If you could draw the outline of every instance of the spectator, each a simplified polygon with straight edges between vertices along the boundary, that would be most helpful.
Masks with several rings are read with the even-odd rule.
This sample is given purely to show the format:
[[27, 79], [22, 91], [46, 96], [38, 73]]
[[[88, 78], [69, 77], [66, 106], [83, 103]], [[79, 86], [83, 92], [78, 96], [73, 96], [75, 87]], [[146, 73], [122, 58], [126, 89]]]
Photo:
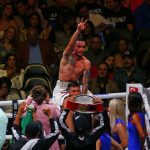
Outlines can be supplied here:
[[[33, 88], [30, 93], [30, 95], [27, 99], [26, 103], [33, 104], [36, 108], [36, 119], [42, 122], [43, 128], [45, 132], [46, 136], [47, 135], [51, 132], [48, 118], [47, 118], [43, 112], [43, 108], [46, 109], [50, 108], [49, 109], [51, 110], [51, 114], [54, 119], [56, 120], [60, 114], [60, 112], [58, 108], [51, 102], [48, 101], [50, 100], [47, 90], [42, 86], [38, 85], [34, 87]], [[51, 146], [50, 150], [59, 150], [59, 146], [57, 141], [56, 140], [52, 146]]]
[[144, 149], [144, 145], [146, 136], [145, 121], [143, 109], [142, 110], [143, 104], [143, 100], [141, 94], [137, 92], [133, 92], [128, 95], [128, 106], [129, 110], [128, 121], [128, 131], [129, 135], [128, 140], [128, 149], [131, 150], [135, 149], [138, 150]]
[[123, 67], [124, 65], [124, 57], [123, 57], [125, 52], [130, 51], [134, 50], [133, 49], [133, 46], [131, 49], [131, 46], [128, 40], [124, 38], [121, 38], [117, 41], [116, 46], [114, 49], [114, 54], [115, 52], [114, 59], [114, 65], [115, 69], [119, 67]]
[[104, 59], [104, 61], [109, 67], [108, 78], [111, 80], [113, 80], [114, 76], [114, 54], [110, 53], [108, 53]]
[[135, 10], [134, 14], [135, 24], [135, 28], [137, 32], [138, 32], [143, 29], [150, 29], [150, 15], [148, 15], [150, 12], [150, 8], [149, 10], [150, 4], [150, 0], [146, 0], [142, 3], [144, 4], [142, 4]]
[[116, 83], [113, 81], [109, 79], [108, 78], [109, 70], [109, 66], [105, 63], [103, 62], [99, 64], [98, 67], [98, 74], [97, 78], [96, 78], [92, 80], [91, 81], [89, 85], [89, 90], [94, 94], [100, 94], [111, 93], [118, 92], [119, 90], [117, 83]]
[[[75, 21], [76, 16], [74, 11], [71, 9], [67, 7], [62, 10], [62, 19], [60, 19], [61, 24], [60, 27], [57, 25], [59, 27], [53, 27], [54, 31], [55, 44], [54, 47], [55, 52], [57, 52], [57, 53], [60, 58], [61, 59], [63, 51], [64, 50], [66, 45], [69, 41], [69, 40], [74, 32], [76, 28], [77, 23]], [[56, 20], [55, 25], [58, 19], [57, 18], [59, 17], [55, 18]], [[52, 20], [54, 21], [54, 17]], [[56, 12], [55, 13], [56, 15]]]
[[126, 83], [128, 83], [132, 82], [144, 84], [146, 79], [145, 74], [137, 65], [136, 67], [134, 60], [135, 56], [133, 52], [127, 52], [124, 54], [124, 58], [125, 62], [124, 67], [122, 67], [118, 69], [116, 69], [114, 77], [114, 79], [118, 84], [120, 91], [126, 91]]
[[16, 51], [16, 47], [18, 40], [18, 34], [16, 28], [15, 28], [11, 26], [7, 28], [4, 33], [0, 43], [0, 61], [1, 63], [5, 63], [5, 57], [10, 53], [15, 53]]
[[91, 66], [90, 79], [93, 79], [97, 77], [98, 69], [97, 70], [97, 65], [101, 62], [102, 62], [106, 54], [105, 50], [103, 48], [103, 43], [101, 37], [97, 34], [96, 34], [92, 36], [91, 40], [90, 44], [91, 43], [88, 49], [89, 49], [86, 53], [85, 51], [85, 56], [90, 60], [91, 64]]
[[25, 68], [28, 64], [37, 63], [39, 63], [47, 65], [50, 70], [51, 68], [51, 66], [55, 65], [55, 63], [57, 60], [56, 54], [54, 53], [52, 44], [48, 41], [46, 40], [39, 40], [38, 36], [39, 36], [37, 29], [33, 28], [28, 28], [27, 35], [27, 41], [18, 43], [17, 48], [17, 52], [16, 52], [19, 63], [20, 61], [21, 68]]
[[9, 77], [11, 81], [12, 85], [11, 87], [13, 88], [20, 89], [22, 88], [24, 77], [24, 69], [21, 69], [19, 66], [19, 62], [17, 60], [17, 56], [15, 54], [11, 53], [7, 55], [5, 59], [5, 65], [3, 70], [0, 70], [0, 73], [3, 75], [5, 75]]
[[58, 132], [54, 123], [54, 120], [51, 113], [50, 109], [44, 109], [43, 111], [47, 117], [48, 117], [51, 129], [51, 134], [48, 135], [48, 137], [44, 137], [43, 132], [43, 127], [41, 122], [40, 121], [36, 121], [29, 123], [26, 127], [25, 136], [27, 137], [23, 138], [19, 129], [20, 121], [21, 117], [24, 112], [26, 105], [27, 104], [23, 103], [19, 106], [19, 109], [16, 117], [12, 128], [13, 132], [13, 138], [14, 136], [15, 143], [10, 145], [9, 149], [12, 150], [21, 150], [19, 149], [25, 150], [29, 149], [29, 148], [33, 150], [35, 149], [38, 150], [43, 149], [48, 150], [49, 148], [54, 142], [57, 139], [58, 135], [59, 132]]
[[16, 5], [16, 15], [14, 17], [17, 25], [19, 29], [19, 32], [23, 31], [21, 30], [27, 27], [27, 13], [26, 15], [27, 9], [27, 2], [26, 4], [25, 0], [17, 0]]
[[[0, 80], [0, 100], [4, 100], [3, 101], [7, 100], [11, 100], [10, 95], [9, 96], [10, 89], [12, 84], [9, 78], [7, 77], [1, 77]], [[5, 112], [10, 112], [10, 107], [8, 106], [5, 106], [1, 107]]]
[[86, 24], [86, 27], [84, 31], [83, 32], [83, 37], [86, 41], [87, 45], [88, 48], [90, 46], [92, 41], [91, 40], [91, 39], [94, 35], [95, 34], [95, 30], [94, 26], [92, 22], [88, 20]]
[[133, 14], [138, 6], [139, 7], [143, 2], [143, 0], [123, 0], [123, 1], [122, 5], [127, 8], [131, 8], [130, 9]]
[[1, 150], [5, 141], [6, 132], [8, 121], [8, 119], [6, 115], [0, 107], [0, 123], [1, 121], [0, 126], [0, 148]]
[[122, 7], [121, 2], [121, 0], [107, 0], [106, 2], [106, 6], [110, 11], [110, 13], [105, 16], [106, 19], [115, 24], [115, 28], [118, 29], [128, 29], [129, 31], [133, 31], [133, 17], [129, 9]]
[[82, 3], [78, 3], [76, 6], [75, 10], [77, 14], [77, 17], [76, 22], [79, 23], [83, 17], [83, 20], [89, 19], [89, 7], [87, 3], [85, 2], [80, 2]]
[[109, 104], [109, 108], [110, 122], [112, 134], [113, 139], [119, 143], [122, 147], [122, 148], [126, 148], [128, 145], [128, 141], [127, 132], [125, 120], [125, 106], [123, 101], [119, 99], [112, 99]]
[[20, 30], [22, 31], [20, 34], [21, 41], [26, 41], [27, 39], [27, 32], [28, 28], [32, 27], [37, 29], [37, 30], [39, 34], [39, 38], [42, 39], [48, 39], [50, 32], [48, 29], [48, 28], [42, 26], [42, 21], [40, 17], [39, 13], [35, 12], [30, 13], [27, 17], [27, 26], [24, 30]]
[[1, 21], [0, 28], [0, 39], [1, 39], [3, 35], [5, 30], [10, 26], [15, 27], [13, 28], [17, 28], [16, 22], [15, 21], [13, 17], [13, 7], [12, 3], [5, 3], [3, 7], [2, 8], [2, 12], [0, 18], [0, 23]]

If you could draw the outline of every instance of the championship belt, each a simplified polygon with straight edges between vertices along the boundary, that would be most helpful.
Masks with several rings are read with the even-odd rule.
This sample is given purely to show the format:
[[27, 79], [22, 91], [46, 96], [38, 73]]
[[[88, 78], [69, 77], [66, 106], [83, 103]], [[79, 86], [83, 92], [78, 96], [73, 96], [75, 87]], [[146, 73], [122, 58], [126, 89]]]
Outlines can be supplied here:
[[69, 100], [67, 100], [67, 108], [71, 110], [76, 111], [83, 113], [89, 113], [102, 112], [103, 110], [103, 103], [99, 103], [93, 104], [93, 101], [94, 97], [87, 95], [80, 95], [75, 97], [75, 101], [74, 102]]

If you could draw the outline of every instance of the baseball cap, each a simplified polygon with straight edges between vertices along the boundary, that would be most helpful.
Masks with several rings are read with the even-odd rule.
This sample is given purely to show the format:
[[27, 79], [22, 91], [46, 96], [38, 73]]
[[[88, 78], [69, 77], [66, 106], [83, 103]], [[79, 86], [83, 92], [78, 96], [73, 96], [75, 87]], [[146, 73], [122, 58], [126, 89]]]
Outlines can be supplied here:
[[86, 131], [88, 127], [88, 119], [84, 116], [78, 116], [74, 119], [74, 123], [75, 131], [79, 133], [80, 134], [84, 134]]
[[127, 57], [133, 59], [135, 57], [135, 53], [131, 51], [125, 51], [123, 56], [124, 58]]

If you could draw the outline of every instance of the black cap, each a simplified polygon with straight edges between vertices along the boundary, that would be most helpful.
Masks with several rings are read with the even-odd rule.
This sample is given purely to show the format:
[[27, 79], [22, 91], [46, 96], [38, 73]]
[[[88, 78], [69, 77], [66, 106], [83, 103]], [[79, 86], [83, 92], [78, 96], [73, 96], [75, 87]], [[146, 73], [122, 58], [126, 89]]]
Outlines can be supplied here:
[[133, 59], [134, 59], [135, 55], [135, 53], [131, 51], [127, 51], [123, 53], [125, 54], [123, 55], [125, 59], [126, 56], [127, 57]]
[[74, 119], [74, 123], [75, 131], [79, 133], [80, 134], [84, 134], [86, 131], [88, 127], [88, 119], [84, 116], [78, 116]]

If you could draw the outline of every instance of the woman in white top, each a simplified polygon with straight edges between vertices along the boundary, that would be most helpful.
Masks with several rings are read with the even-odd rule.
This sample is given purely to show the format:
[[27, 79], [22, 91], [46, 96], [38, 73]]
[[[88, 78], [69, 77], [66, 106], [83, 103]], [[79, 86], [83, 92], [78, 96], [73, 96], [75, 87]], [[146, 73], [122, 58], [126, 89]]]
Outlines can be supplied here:
[[14, 53], [10, 53], [6, 56], [5, 61], [5, 65], [3, 70], [0, 70], [0, 74], [4, 74], [0, 76], [8, 76], [11, 80], [12, 84], [12, 88], [21, 89], [23, 84], [24, 74], [24, 69], [21, 69], [18, 65], [20, 64], [17, 62], [17, 58], [15, 54]]

